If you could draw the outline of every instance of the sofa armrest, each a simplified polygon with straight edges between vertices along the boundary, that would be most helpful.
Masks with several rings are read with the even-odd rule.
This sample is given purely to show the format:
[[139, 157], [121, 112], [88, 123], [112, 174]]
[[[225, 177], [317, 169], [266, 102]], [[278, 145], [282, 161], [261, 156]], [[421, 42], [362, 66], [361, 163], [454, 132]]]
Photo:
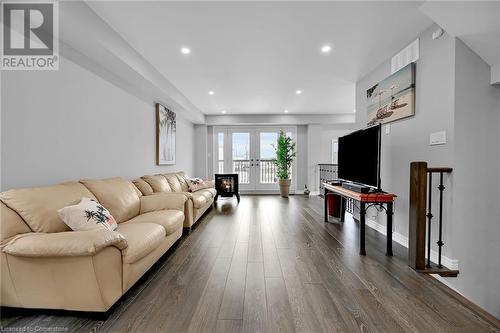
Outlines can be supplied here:
[[19, 235], [13, 238], [6, 244], [2, 246], [2, 251], [11, 255], [27, 257], [61, 257], [94, 255], [102, 249], [109, 246], [114, 246], [121, 250], [127, 248], [127, 243], [124, 237], [120, 233], [103, 229], [97, 229], [86, 231], [73, 231], [53, 233], [28, 233]]
[[142, 196], [140, 199], [140, 214], [161, 210], [170, 209], [174, 209], [184, 211], [184, 205], [187, 200], [187, 196], [182, 193], [157, 193], [147, 196]]

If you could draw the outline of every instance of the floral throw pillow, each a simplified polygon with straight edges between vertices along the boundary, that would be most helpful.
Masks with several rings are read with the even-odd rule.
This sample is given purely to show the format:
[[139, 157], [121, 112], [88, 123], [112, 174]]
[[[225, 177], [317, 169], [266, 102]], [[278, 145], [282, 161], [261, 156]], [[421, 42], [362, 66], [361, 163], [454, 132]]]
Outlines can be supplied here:
[[188, 185], [191, 192], [196, 192], [196, 191], [210, 187], [210, 185], [206, 183], [203, 179], [199, 178], [191, 178], [193, 179], [189, 179]]
[[76, 205], [68, 206], [58, 210], [58, 214], [65, 224], [75, 231], [83, 231], [101, 228], [113, 231], [117, 229], [117, 224], [115, 220], [108, 210], [95, 200], [88, 198], [82, 198], [80, 202]]

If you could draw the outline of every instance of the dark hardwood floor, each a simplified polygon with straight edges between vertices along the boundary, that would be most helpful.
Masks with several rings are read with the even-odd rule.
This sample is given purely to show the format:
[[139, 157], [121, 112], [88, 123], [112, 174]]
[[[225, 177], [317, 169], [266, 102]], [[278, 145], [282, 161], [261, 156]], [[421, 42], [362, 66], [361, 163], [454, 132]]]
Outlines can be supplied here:
[[2, 309], [1, 327], [3, 331], [27, 327], [60, 329], [71, 332], [321, 332], [500, 332], [498, 321], [427, 275], [414, 272], [406, 265], [406, 249], [394, 243], [394, 258], [385, 257], [385, 237], [367, 227], [367, 257], [358, 256], [358, 224], [348, 218], [344, 224], [326, 224], [322, 222], [322, 198], [293, 196], [286, 200], [276, 196], [244, 196], [238, 206], [235, 200], [220, 200], [216, 209], [211, 210], [190, 234], [182, 239], [176, 248], [159, 261], [106, 315], [53, 311]]

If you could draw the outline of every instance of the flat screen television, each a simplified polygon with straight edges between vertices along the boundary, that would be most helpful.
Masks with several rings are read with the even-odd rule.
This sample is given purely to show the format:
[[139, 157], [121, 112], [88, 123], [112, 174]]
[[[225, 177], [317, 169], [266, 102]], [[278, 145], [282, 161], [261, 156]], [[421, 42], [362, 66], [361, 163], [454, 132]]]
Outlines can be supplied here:
[[381, 125], [377, 125], [348, 134], [338, 139], [338, 179], [364, 185], [381, 190], [380, 179], [380, 162], [381, 140]]

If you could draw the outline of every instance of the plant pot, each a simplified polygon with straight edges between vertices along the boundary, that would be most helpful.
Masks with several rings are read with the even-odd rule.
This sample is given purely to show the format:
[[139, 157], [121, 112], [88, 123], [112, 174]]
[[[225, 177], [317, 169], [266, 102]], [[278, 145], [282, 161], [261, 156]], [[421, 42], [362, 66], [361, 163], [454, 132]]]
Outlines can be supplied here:
[[290, 179], [279, 179], [280, 195], [284, 198], [288, 198], [290, 185], [291, 181]]

